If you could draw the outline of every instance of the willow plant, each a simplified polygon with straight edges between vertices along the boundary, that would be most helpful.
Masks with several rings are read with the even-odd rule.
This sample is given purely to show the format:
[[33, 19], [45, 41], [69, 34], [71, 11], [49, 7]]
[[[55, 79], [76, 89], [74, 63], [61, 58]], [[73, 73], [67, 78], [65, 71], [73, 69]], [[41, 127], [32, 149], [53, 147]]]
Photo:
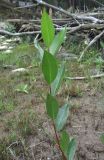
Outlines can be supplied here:
[[48, 116], [51, 120], [55, 134], [55, 141], [57, 144], [59, 150], [60, 150], [62, 157], [63, 160], [73, 160], [74, 158], [75, 153], [76, 149], [76, 141], [75, 139], [70, 137], [68, 133], [63, 129], [66, 123], [67, 119], [69, 115], [70, 105], [67, 103], [60, 107], [56, 97], [58, 90], [61, 86], [61, 82], [62, 82], [64, 76], [65, 66], [63, 63], [59, 67], [56, 57], [56, 53], [59, 51], [60, 47], [64, 41], [65, 39], [66, 34], [66, 30], [65, 28], [63, 29], [55, 35], [55, 30], [51, 17], [47, 14], [45, 10], [44, 10], [42, 15], [41, 22], [41, 31], [43, 40], [45, 45], [45, 49], [41, 48], [39, 44], [38, 44], [36, 40], [34, 41], [35, 45], [35, 46], [39, 51], [39, 53], [42, 65], [42, 72], [49, 88], [49, 93], [48, 91], [46, 99], [45, 101], [46, 107], [46, 111], [48, 115]]

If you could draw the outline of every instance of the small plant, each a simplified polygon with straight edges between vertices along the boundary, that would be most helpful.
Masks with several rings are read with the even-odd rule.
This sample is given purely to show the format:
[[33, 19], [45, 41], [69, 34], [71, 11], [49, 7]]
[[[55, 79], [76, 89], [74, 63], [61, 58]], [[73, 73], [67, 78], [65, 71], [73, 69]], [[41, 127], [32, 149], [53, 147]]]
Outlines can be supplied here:
[[63, 105], [62, 107], [59, 107], [58, 100], [57, 102], [56, 95], [58, 90], [61, 85], [63, 78], [65, 67], [63, 63], [59, 68], [58, 66], [57, 59], [56, 61], [55, 55], [58, 51], [59, 50], [61, 45], [64, 41], [66, 33], [66, 29], [64, 29], [61, 31], [56, 35], [55, 34], [55, 29], [51, 19], [45, 11], [44, 11], [42, 15], [41, 24], [41, 28], [42, 36], [45, 46], [46, 44], [46, 48], [44, 51], [35, 40], [35, 47], [39, 50], [40, 56], [40, 58], [42, 62], [42, 71], [45, 79], [49, 87], [49, 92], [45, 101], [46, 105], [46, 110], [49, 117], [51, 119], [55, 134], [55, 140], [62, 155], [62, 159], [65, 160], [73, 160], [76, 149], [76, 142], [74, 138], [69, 137], [68, 133], [64, 130], [63, 129], [69, 115], [69, 112], [70, 106], [68, 103]]
[[21, 84], [19, 85], [18, 85], [16, 89], [15, 90], [15, 91], [28, 94], [28, 89], [29, 89], [27, 84]]
[[8, 104], [6, 104], [5, 109], [6, 111], [11, 112], [15, 109], [15, 107], [14, 102], [10, 101], [12, 102], [8, 102]]
[[104, 60], [100, 57], [99, 57], [95, 59], [96, 68], [100, 70], [102, 69], [104, 64]]
[[104, 144], [104, 135], [103, 133], [100, 137], [101, 142]]
[[12, 112], [13, 111], [15, 107], [14, 102], [10, 101], [7, 103], [3, 102], [2, 98], [0, 101], [0, 113], [7, 112]]
[[6, 25], [5, 30], [11, 32], [15, 33], [13, 32], [15, 32], [15, 28], [14, 25], [10, 24], [11, 23], [6, 23]]

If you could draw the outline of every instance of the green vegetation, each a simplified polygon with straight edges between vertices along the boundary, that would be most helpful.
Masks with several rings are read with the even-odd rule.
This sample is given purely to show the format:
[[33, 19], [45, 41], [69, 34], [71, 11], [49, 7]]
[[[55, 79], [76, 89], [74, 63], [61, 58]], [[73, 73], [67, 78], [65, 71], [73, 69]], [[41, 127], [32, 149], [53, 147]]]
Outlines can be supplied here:
[[[34, 67], [31, 69], [29, 75], [11, 75], [11, 68], [5, 68], [5, 66], [10, 66], [14, 69], [15, 68], [22, 67], [37, 66], [37, 63], [36, 52], [34, 48], [34, 46], [31, 46], [27, 44], [22, 44], [18, 46], [11, 53], [7, 54], [3, 54], [3, 52], [0, 53], [0, 75], [1, 73], [0, 80], [0, 120], [2, 125], [0, 129], [0, 159], [4, 160], [8, 159], [12, 159], [14, 155], [17, 156], [20, 152], [17, 144], [16, 146], [15, 143], [19, 143], [21, 147], [21, 153], [24, 152], [24, 148], [26, 147], [26, 143], [25, 141], [27, 136], [34, 134], [36, 134], [37, 128], [39, 128], [41, 121], [36, 114], [36, 113], [32, 107], [33, 106], [35, 105], [34, 102], [30, 101], [28, 97], [29, 102], [26, 101], [27, 105], [27, 107], [22, 105], [25, 101], [25, 99], [23, 98], [22, 100], [22, 96], [24, 97], [24, 93], [33, 92], [34, 86], [34, 84], [36, 80], [35, 75], [38, 75], [38, 72], [37, 67], [34, 71]], [[13, 148], [7, 148], [13, 143]], [[35, 60], [33, 62], [33, 56]], [[2, 133], [3, 130], [3, 135]], [[14, 147], [17, 146], [16, 148]]]
[[28, 93], [28, 85], [26, 84], [21, 84], [17, 86], [15, 90], [15, 91], [19, 92]]
[[104, 145], [104, 134], [102, 134], [100, 138], [101, 141]]
[[[78, 56], [85, 46], [84, 41], [79, 44], [72, 41], [67, 47], [66, 44], [67, 42], [64, 43], [64, 38], [66, 34], [66, 30], [64, 29], [60, 32], [55, 35], [54, 29], [50, 29], [52, 36], [50, 40], [50, 33], [48, 36], [44, 28], [51, 27], [52, 23], [48, 16], [44, 13], [45, 20], [42, 21], [42, 31], [43, 38], [45, 45], [41, 44], [35, 39], [34, 44], [23, 43], [19, 45], [15, 48], [8, 54], [3, 53], [5, 52], [0, 52], [0, 120], [0, 160], [11, 160], [16, 158], [22, 155], [27, 160], [33, 159], [30, 147], [33, 144], [29, 142], [36, 139], [33, 145], [36, 143], [35, 149], [39, 156], [40, 154], [38, 147], [41, 148], [42, 141], [47, 147], [48, 142], [49, 143], [48, 147], [50, 147], [53, 154], [52, 156], [57, 154], [60, 158], [62, 156], [57, 151], [57, 149], [61, 150], [63, 157], [69, 159], [74, 157], [76, 146], [76, 142], [73, 138], [74, 136], [77, 137], [77, 132], [73, 136], [73, 131], [70, 132], [70, 128], [74, 127], [75, 128], [80, 127], [80, 123], [76, 118], [78, 114], [79, 121], [81, 117], [82, 115], [84, 120], [84, 114], [93, 115], [96, 109], [92, 112], [93, 108], [93, 103], [96, 103], [96, 108], [102, 112], [103, 107], [99, 105], [104, 103], [104, 101], [97, 103], [100, 98], [99, 97], [104, 95], [104, 78], [98, 79], [91, 79], [90, 76], [101, 72], [102, 73], [104, 62], [100, 55], [100, 52], [93, 47], [88, 50], [84, 57], [82, 62], [79, 63], [77, 60], [69, 60], [55, 58], [60, 54], [59, 50], [62, 43], [70, 55], [70, 52]], [[20, 74], [16, 75], [11, 74], [12, 69], [23, 68], [29, 69], [29, 74]], [[80, 81], [66, 80], [64, 76], [71, 77], [77, 77], [84, 76], [88, 78], [84, 81]], [[51, 131], [50, 127], [56, 127], [54, 128], [57, 132], [58, 138], [51, 138], [55, 136], [54, 135], [53, 130]], [[97, 135], [103, 133], [101, 127], [99, 132], [97, 129]], [[104, 142], [104, 137], [102, 134], [99, 141]], [[46, 109], [48, 116], [51, 120], [47, 121], [47, 116], [45, 110]], [[99, 116], [99, 111], [97, 116], [92, 117], [97, 122], [96, 117]], [[46, 20], [50, 25], [46, 27]], [[59, 147], [55, 144], [59, 142]], [[42, 69], [43, 74], [44, 75], [40, 74]], [[91, 96], [92, 101], [88, 99]], [[44, 110], [44, 108], [44, 101], [46, 106]], [[44, 149], [44, 144], [42, 150], [46, 150], [46, 148]], [[93, 132], [96, 132], [95, 127]], [[54, 145], [56, 149], [54, 152]], [[82, 107], [84, 111], [82, 113]]]
[[[5, 64], [8, 65], [14, 65], [18, 67], [28, 67], [30, 65], [34, 64], [34, 59], [36, 59], [35, 50], [33, 44], [30, 48], [30, 45], [26, 44], [20, 44], [20, 45], [15, 48], [17, 49], [14, 49], [11, 53], [7, 54], [6, 54], [2, 52], [1, 51], [0, 58], [0, 65], [4, 64], [5, 66]], [[35, 62], [36, 64], [36, 61]]]
[[[56, 96], [58, 90], [61, 84], [61, 82], [63, 78], [63, 68], [62, 68], [58, 70], [58, 65], [55, 55], [60, 47], [64, 40], [66, 31], [65, 29], [59, 33], [55, 37], [55, 30], [52, 22], [50, 18], [44, 10], [42, 17], [41, 26], [42, 36], [45, 44], [47, 48], [44, 52], [42, 60], [42, 71], [45, 79], [49, 86], [49, 91], [46, 100], [46, 110], [48, 115], [51, 119], [52, 121], [53, 127], [55, 134], [55, 140], [62, 155], [62, 159], [65, 160], [73, 160], [76, 149], [76, 142], [74, 138], [69, 138], [69, 136], [67, 132], [62, 130], [64, 129], [63, 128], [66, 123], [67, 119], [69, 115], [69, 111], [70, 107], [68, 103], [64, 104], [63, 106], [59, 108], [59, 105], [57, 100], [55, 96]], [[60, 132], [60, 137], [59, 135]]]

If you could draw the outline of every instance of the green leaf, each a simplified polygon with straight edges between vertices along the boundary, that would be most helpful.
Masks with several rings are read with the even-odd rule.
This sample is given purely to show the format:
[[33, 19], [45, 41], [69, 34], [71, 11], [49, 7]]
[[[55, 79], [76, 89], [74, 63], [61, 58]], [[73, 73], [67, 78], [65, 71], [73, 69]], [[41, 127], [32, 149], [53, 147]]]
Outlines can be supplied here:
[[52, 119], [55, 120], [57, 115], [59, 106], [57, 101], [54, 97], [49, 94], [48, 94], [46, 102], [46, 108], [48, 116]]
[[48, 48], [49, 48], [54, 38], [55, 32], [55, 30], [52, 20], [45, 11], [44, 11], [42, 15], [41, 23], [41, 27], [42, 37], [44, 41], [44, 42]]
[[42, 62], [42, 71], [44, 75], [44, 77], [48, 84], [51, 84], [54, 80], [56, 77], [58, 70], [57, 63], [55, 57], [46, 51], [45, 50]]
[[36, 39], [34, 40], [34, 44], [35, 48], [39, 51], [39, 57], [42, 62], [43, 54], [44, 56], [44, 51], [41, 47]]
[[104, 42], [101, 41], [100, 44], [103, 49], [104, 47]]
[[68, 160], [74, 160], [74, 157], [77, 146], [76, 144], [76, 140], [74, 138], [72, 139], [71, 139], [69, 143], [68, 150], [67, 154]]
[[65, 154], [66, 156], [67, 154], [67, 152], [69, 144], [70, 139], [68, 133], [65, 131], [63, 131], [61, 135], [60, 141], [60, 145], [62, 150]]
[[66, 122], [69, 115], [69, 106], [70, 105], [66, 104], [60, 108], [56, 119], [56, 127], [57, 131], [63, 130], [62, 129], [64, 126]]
[[65, 68], [65, 66], [63, 63], [60, 68], [59, 67], [57, 75], [54, 81], [52, 82], [51, 87], [51, 93], [54, 97], [55, 96], [58, 90], [61, 85], [62, 80], [63, 80]]
[[64, 42], [66, 33], [66, 29], [64, 29], [60, 31], [55, 37], [51, 45], [49, 50], [52, 55], [55, 55], [58, 51], [59, 50], [62, 43]]
[[104, 145], [104, 134], [102, 134], [100, 138], [101, 141]]

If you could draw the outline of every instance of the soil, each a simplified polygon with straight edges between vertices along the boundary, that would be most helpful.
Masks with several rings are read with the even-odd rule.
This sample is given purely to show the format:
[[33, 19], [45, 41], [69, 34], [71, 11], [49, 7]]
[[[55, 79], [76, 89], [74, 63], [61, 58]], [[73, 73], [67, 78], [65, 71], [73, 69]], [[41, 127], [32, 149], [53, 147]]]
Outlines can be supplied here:
[[[100, 141], [100, 137], [103, 132], [104, 134], [104, 100], [103, 95], [104, 97], [104, 93], [102, 90], [102, 93], [95, 91], [92, 90], [94, 89], [86, 88], [86, 92], [85, 90], [82, 97], [74, 97], [70, 98], [70, 104], [74, 106], [78, 105], [80, 107], [71, 110], [71, 112], [67, 123], [66, 128], [69, 134], [70, 135], [76, 138], [77, 142], [77, 150], [75, 160], [104, 160], [104, 146]], [[49, 136], [51, 132], [52, 137], [53, 136], [53, 132], [51, 128], [51, 122], [50, 124], [45, 117], [46, 121], [43, 124], [43, 130], [46, 129], [46, 134], [40, 130], [38, 133], [37, 137], [32, 137], [32, 140], [29, 139], [30, 143], [30, 145], [39, 144], [34, 148], [34, 152], [35, 158], [37, 160], [42, 159], [47, 160], [45, 159], [56, 160], [60, 160], [61, 156], [58, 152], [57, 147], [52, 144], [52, 142]], [[42, 110], [37, 106], [39, 114], [40, 114], [44, 117], [43, 108]], [[61, 101], [64, 101], [64, 98], [59, 96], [59, 100], [61, 97]]]
[[[66, 128], [70, 136], [72, 136], [76, 138], [77, 144], [77, 149], [75, 157], [75, 160], [104, 160], [104, 145], [101, 143], [100, 138], [101, 134], [104, 133], [104, 92], [103, 87], [104, 89], [104, 82], [103, 84], [104, 79], [102, 78], [103, 79], [94, 80], [93, 85], [86, 81], [82, 81], [76, 82], [77, 84], [81, 89], [82, 94], [80, 95], [71, 95], [71, 94], [67, 88], [64, 88], [64, 83], [62, 89], [58, 95], [58, 98], [61, 103], [65, 103], [64, 102], [66, 98], [66, 94], [71, 96], [69, 98], [69, 102], [72, 106], [72, 108], [70, 112], [69, 118], [67, 122]], [[52, 138], [54, 134], [50, 120], [48, 118], [45, 113], [43, 100], [41, 98], [34, 88], [33, 88], [33, 89], [30, 94], [25, 94], [19, 93], [14, 96], [18, 105], [13, 113], [9, 113], [1, 114], [1, 118], [5, 116], [5, 118], [9, 117], [11, 118], [13, 114], [17, 114], [17, 110], [19, 112], [22, 110], [24, 110], [30, 106], [34, 109], [36, 114], [38, 115], [38, 119], [41, 123], [40, 127], [38, 126], [34, 132], [25, 138], [26, 142], [26, 146], [25, 150], [24, 147], [21, 142], [9, 144], [9, 148], [14, 150], [18, 148], [19, 150], [16, 156], [20, 160], [59, 160], [61, 159], [61, 155], [58, 150], [57, 146], [54, 142]], [[46, 93], [47, 88], [45, 83], [42, 80], [42, 75], [41, 77], [37, 71], [37, 80], [34, 84], [34, 87], [41, 91], [39, 92], [44, 92], [44, 88], [46, 88], [45, 91]], [[12, 87], [13, 83], [13, 82], [8, 81], [7, 71], [3, 70], [2, 70], [0, 74], [6, 78], [4, 83], [7, 84], [4, 88], [5, 90], [5, 87]], [[2, 138], [9, 133], [5, 130], [2, 122], [0, 122], [0, 137]], [[19, 78], [17, 82], [21, 81]], [[12, 155], [10, 159], [13, 159]], [[7, 160], [5, 159], [0, 159], [3, 160]], [[38, 124], [34, 124], [34, 126], [36, 125]], [[15, 83], [17, 83], [16, 80]], [[100, 83], [100, 88], [99, 86]]]

